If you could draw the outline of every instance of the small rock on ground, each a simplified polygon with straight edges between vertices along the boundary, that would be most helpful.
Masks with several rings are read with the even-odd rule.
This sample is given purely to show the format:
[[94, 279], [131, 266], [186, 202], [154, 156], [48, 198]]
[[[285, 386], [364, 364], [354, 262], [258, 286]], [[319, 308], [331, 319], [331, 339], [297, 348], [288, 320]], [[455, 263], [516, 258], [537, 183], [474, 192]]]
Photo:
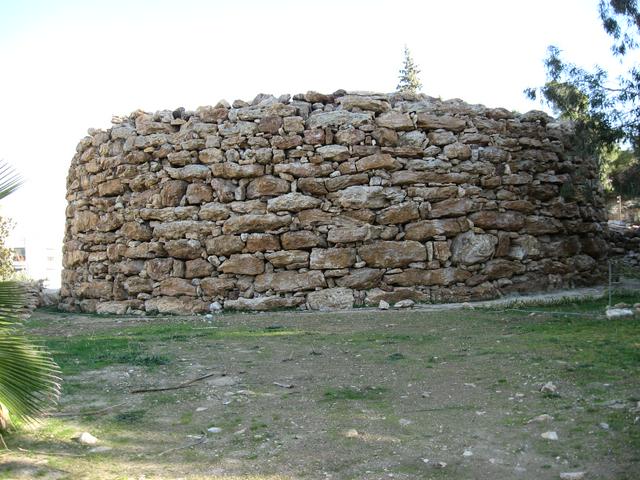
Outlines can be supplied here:
[[626, 308], [610, 308], [606, 310], [606, 316], [608, 319], [621, 318], [625, 317], [632, 316], [634, 315], [634, 311], [630, 309]]
[[540, 390], [543, 393], [554, 393], [557, 391], [557, 387], [553, 382], [549, 381], [542, 386]]
[[414, 301], [409, 299], [405, 299], [395, 303], [394, 308], [402, 309], [403, 308], [409, 308], [415, 305]]
[[97, 438], [88, 432], [83, 432], [78, 436], [73, 439], [77, 441], [77, 442], [83, 445], [93, 445], [97, 444], [98, 440]]
[[542, 414], [535, 417], [534, 417], [527, 422], [528, 424], [542, 422], [553, 421], [554, 419], [551, 415], [547, 414]]
[[564, 473], [560, 473], [560, 479], [565, 480], [581, 480], [585, 478], [586, 472], [562, 472]]

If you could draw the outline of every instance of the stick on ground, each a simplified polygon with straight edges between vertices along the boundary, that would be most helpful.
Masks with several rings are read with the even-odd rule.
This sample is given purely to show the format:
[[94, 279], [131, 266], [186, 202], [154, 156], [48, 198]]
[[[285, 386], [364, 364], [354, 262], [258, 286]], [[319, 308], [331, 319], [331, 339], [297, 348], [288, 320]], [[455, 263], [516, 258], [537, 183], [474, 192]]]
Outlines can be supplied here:
[[131, 391], [130, 393], [134, 394], [138, 393], [155, 392], [174, 390], [180, 389], [188, 387], [197, 382], [211, 377], [216, 375], [225, 376], [227, 375], [225, 373], [221, 374], [217, 372], [213, 372], [193, 379], [182, 383], [175, 386], [155, 388], [141, 389], [136, 389]]
[[120, 406], [127, 404], [129, 402], [123, 402], [118, 404], [106, 407], [102, 409], [90, 411], [68, 412], [59, 412], [51, 413], [47, 416], [56, 417], [64, 417], [83, 416], [96, 415], [100, 414], [105, 413]]

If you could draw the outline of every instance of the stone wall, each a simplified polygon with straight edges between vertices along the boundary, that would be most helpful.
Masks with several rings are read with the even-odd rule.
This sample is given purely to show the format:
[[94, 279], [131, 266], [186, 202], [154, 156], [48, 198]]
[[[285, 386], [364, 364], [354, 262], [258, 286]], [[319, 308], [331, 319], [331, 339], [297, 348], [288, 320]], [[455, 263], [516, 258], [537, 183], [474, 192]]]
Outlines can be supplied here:
[[452, 100], [444, 101], [420, 95], [346, 93], [340, 90], [329, 96], [313, 92], [292, 97], [260, 95], [250, 103], [239, 101], [185, 111], [136, 112], [126, 118], [115, 117], [110, 130], [93, 130], [79, 143], [69, 171], [61, 301], [62, 309], [108, 313], [200, 313], [211, 309], [344, 308], [410, 299], [419, 302], [465, 301], [594, 283], [601, 279], [601, 259], [606, 253], [604, 210], [594, 162], [571, 154], [571, 128], [537, 111], [522, 114]]

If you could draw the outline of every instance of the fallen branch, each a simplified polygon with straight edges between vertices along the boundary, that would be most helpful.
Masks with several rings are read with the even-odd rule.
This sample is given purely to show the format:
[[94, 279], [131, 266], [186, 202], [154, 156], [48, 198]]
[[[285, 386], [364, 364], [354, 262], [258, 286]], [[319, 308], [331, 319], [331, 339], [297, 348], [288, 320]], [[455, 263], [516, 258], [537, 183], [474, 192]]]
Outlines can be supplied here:
[[48, 414], [48, 416], [53, 417], [66, 417], [83, 416], [96, 415], [104, 413], [109, 411], [120, 406], [127, 404], [129, 402], [123, 402], [118, 404], [106, 407], [102, 409], [90, 411], [68, 412], [56, 412]]
[[31, 450], [18, 447], [17, 450], [21, 452], [40, 455], [51, 456], [55, 456], [78, 457], [85, 457], [87, 454], [77, 454], [61, 452], [47, 452], [35, 450]]
[[186, 388], [197, 382], [211, 377], [216, 375], [225, 376], [227, 375], [225, 373], [221, 374], [217, 372], [213, 372], [182, 383], [175, 386], [155, 388], [141, 389], [132, 390], [130, 393], [134, 394], [138, 393], [157, 392], [175, 390], [179, 389]]
[[184, 449], [207, 443], [208, 439], [206, 435], [203, 435], [197, 442], [193, 442], [189, 444], [184, 445], [165, 450], [155, 455], [159, 457], [171, 452]]
[[283, 388], [287, 389], [291, 389], [295, 387], [294, 386], [293, 384], [286, 384], [278, 382], [273, 382], [273, 385]]

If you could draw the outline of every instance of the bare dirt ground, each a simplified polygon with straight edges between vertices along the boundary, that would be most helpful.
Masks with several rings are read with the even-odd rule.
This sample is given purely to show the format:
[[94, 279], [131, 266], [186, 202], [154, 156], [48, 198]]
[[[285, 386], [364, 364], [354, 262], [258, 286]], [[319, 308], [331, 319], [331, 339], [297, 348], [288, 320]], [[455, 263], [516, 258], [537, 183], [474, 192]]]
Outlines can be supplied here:
[[[585, 472], [585, 479], [636, 479], [640, 470], [640, 319], [604, 320], [604, 301], [582, 301], [549, 306], [440, 311], [360, 311], [318, 314], [291, 312], [221, 315], [208, 322], [204, 317], [97, 317], [38, 311], [26, 325], [53, 350], [66, 378], [59, 409], [42, 423], [4, 437], [11, 450], [0, 455], [0, 478], [94, 479], [216, 478], [259, 479], [558, 479], [562, 473]], [[99, 438], [95, 446], [83, 446], [71, 439], [85, 430]], [[171, 388], [206, 375], [211, 375], [177, 389], [131, 393], [136, 390]], [[539, 391], [546, 382], [553, 382], [557, 391]], [[544, 432], [556, 432], [557, 441], [541, 437]], [[529, 422], [544, 413], [551, 418]]]

